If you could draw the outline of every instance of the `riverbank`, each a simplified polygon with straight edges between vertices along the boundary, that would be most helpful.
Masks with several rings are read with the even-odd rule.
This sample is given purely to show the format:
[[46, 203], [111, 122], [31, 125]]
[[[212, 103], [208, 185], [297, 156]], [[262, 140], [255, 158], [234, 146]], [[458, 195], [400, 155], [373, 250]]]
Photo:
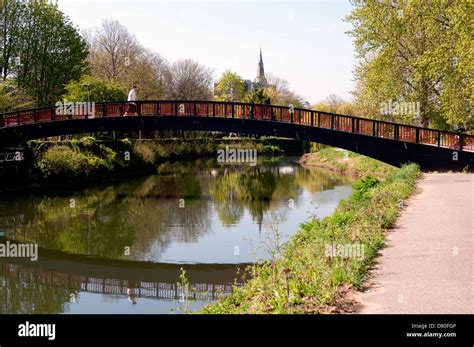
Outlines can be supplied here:
[[353, 288], [360, 289], [367, 278], [369, 270], [374, 261], [378, 250], [384, 246], [384, 234], [395, 222], [404, 199], [408, 198], [415, 190], [417, 180], [420, 175], [419, 168], [413, 163], [400, 169], [351, 153], [331, 148], [326, 148], [316, 154], [303, 156], [302, 161], [310, 166], [324, 167], [353, 176], [359, 177], [367, 173], [353, 185], [354, 191], [350, 198], [340, 203], [332, 215], [322, 219], [315, 217], [301, 225], [300, 231], [284, 244], [279, 242], [278, 232], [274, 233], [269, 252], [272, 256], [269, 261], [252, 265], [248, 270], [249, 280], [243, 287], [234, 290], [230, 296], [203, 309], [202, 313], [323, 313], [354, 312], [354, 304], [347, 294]]
[[205, 138], [183, 139], [174, 138], [131, 140], [126, 138], [121, 140], [101, 139], [88, 136], [67, 141], [53, 142], [40, 140], [36, 141], [30, 141], [25, 149], [24, 160], [3, 173], [2, 179], [3, 185], [0, 185], [0, 192], [13, 192], [18, 190], [33, 189], [44, 187], [64, 187], [68, 188], [99, 183], [112, 178], [117, 179], [150, 174], [159, 171], [161, 166], [167, 163], [179, 162], [184, 160], [217, 159], [218, 150], [227, 148], [238, 149], [254, 149], [259, 156], [264, 155], [274, 157], [287, 153], [300, 153], [304, 151], [307, 144], [299, 141], [270, 138], [251, 139], [247, 138]]
[[324, 148], [314, 153], [308, 153], [303, 155], [300, 160], [300, 164], [306, 167], [315, 167], [337, 172], [354, 178], [360, 178], [367, 175], [375, 175], [379, 179], [383, 179], [396, 171], [396, 168], [387, 164], [381, 162], [352, 152], [336, 148]]

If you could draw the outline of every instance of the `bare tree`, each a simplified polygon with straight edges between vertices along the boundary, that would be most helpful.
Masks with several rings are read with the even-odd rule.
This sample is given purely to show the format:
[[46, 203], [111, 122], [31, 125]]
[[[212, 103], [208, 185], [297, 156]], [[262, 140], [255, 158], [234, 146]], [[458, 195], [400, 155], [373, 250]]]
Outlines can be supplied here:
[[331, 112], [336, 112], [336, 111], [340, 106], [344, 104], [344, 100], [335, 94], [330, 94], [325, 100], [326, 102], [333, 111]]
[[136, 59], [143, 49], [134, 35], [130, 34], [127, 28], [121, 24], [117, 20], [107, 19], [102, 22], [101, 26], [85, 32], [83, 35], [89, 47], [89, 62], [92, 74], [104, 79], [119, 82], [123, 79], [127, 69], [130, 65], [132, 61]]
[[173, 63], [170, 69], [168, 79], [168, 97], [175, 99], [198, 100], [211, 100], [213, 96], [211, 85], [213, 81], [213, 70], [191, 59], [185, 59]]
[[296, 107], [303, 107], [304, 101], [302, 97], [291, 91], [288, 81], [280, 77], [274, 75], [270, 73], [267, 73], [267, 80], [269, 85], [266, 89], [267, 94], [269, 95], [272, 101], [272, 104], [287, 106], [291, 104]]
[[130, 86], [137, 83], [139, 86], [139, 98], [142, 100], [154, 100], [163, 98], [166, 94], [166, 86], [167, 76], [169, 76], [169, 68], [168, 64], [158, 53], [147, 50], [143, 50], [130, 64], [127, 68], [125, 75], [121, 83]]
[[125, 90], [135, 84], [139, 84], [139, 99], [144, 100], [159, 99], [164, 97], [165, 93], [165, 82], [169, 73], [168, 63], [157, 53], [146, 49], [142, 47], [136, 38], [128, 32], [128, 29], [116, 20], [104, 20], [100, 27], [85, 31], [83, 35], [88, 43], [90, 52], [89, 57], [89, 63], [91, 74], [100, 78], [119, 83]]

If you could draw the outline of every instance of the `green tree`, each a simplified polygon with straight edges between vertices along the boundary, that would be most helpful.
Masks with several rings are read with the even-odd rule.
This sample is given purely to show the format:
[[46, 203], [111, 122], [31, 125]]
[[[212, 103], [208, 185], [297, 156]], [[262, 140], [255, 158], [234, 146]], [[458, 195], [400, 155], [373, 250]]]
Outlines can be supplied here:
[[34, 104], [33, 100], [29, 97], [25, 91], [15, 85], [14, 81], [8, 80], [4, 82], [0, 83], [0, 113], [8, 112], [28, 108], [33, 108]]
[[[472, 86], [473, 57], [474, 49], [472, 27], [474, 4], [469, 0], [419, 0], [397, 1], [351, 0], [355, 7], [351, 14], [345, 19], [354, 25], [350, 34], [354, 37], [356, 50], [359, 60], [356, 75], [358, 86], [355, 94], [357, 103], [377, 116], [382, 104], [391, 101], [418, 102], [420, 111], [418, 122], [423, 126], [456, 127], [463, 123], [465, 128], [472, 128], [471, 108], [473, 99]], [[415, 121], [411, 115], [405, 115], [405, 121]]]
[[[16, 19], [20, 21], [21, 28], [19, 32], [12, 31], [12, 37], [16, 45], [14, 51], [17, 52], [15, 59], [15, 66], [7, 69], [7, 73], [12, 75], [16, 80], [19, 86], [25, 89], [30, 96], [34, 98], [39, 106], [52, 104], [63, 94], [65, 85], [71, 81], [79, 79], [84, 71], [87, 54], [87, 47], [77, 30], [66, 16], [56, 6], [45, 1], [31, 1], [26, 3]], [[9, 17], [4, 20], [10, 21], [12, 15], [8, 11]]]
[[259, 104], [271, 104], [271, 99], [263, 88], [254, 88], [248, 93], [246, 98], [246, 102], [250, 103]]
[[[0, 267], [0, 271], [6, 274], [2, 279], [3, 283], [2, 292], [0, 296], [0, 313], [5, 314], [54, 314], [66, 312], [67, 305], [69, 302], [71, 293], [75, 293], [79, 288], [73, 286], [68, 284], [66, 288], [47, 285], [43, 284], [38, 278], [53, 277], [55, 272], [48, 272], [40, 268], [34, 270], [24, 265], [15, 265], [1, 262]], [[2, 271], [4, 269], [8, 271]]]
[[0, 5], [1, 15], [0, 19], [2, 27], [2, 30], [0, 34], [0, 72], [1, 80], [4, 81], [11, 75], [12, 69], [18, 62], [18, 51], [19, 47], [18, 40], [21, 32], [22, 22], [22, 18], [24, 18], [26, 9], [26, 3], [19, 1], [0, 0]]
[[93, 102], [118, 101], [122, 101], [126, 100], [126, 94], [122, 86], [115, 82], [103, 80], [99, 78], [90, 76], [84, 76], [78, 81], [69, 83], [65, 88], [67, 92], [63, 96], [64, 100], [75, 102], [84, 102], [89, 101]]
[[237, 74], [227, 69], [221, 76], [218, 81], [215, 90], [216, 98], [218, 101], [239, 102], [243, 101], [245, 97], [246, 89], [245, 83], [243, 79]]

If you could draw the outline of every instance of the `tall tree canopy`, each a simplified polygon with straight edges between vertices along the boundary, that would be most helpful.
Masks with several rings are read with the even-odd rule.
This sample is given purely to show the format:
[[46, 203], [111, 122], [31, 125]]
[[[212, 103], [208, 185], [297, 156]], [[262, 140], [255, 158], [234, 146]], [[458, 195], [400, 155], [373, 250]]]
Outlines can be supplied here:
[[355, 7], [350, 15], [345, 19], [354, 25], [350, 34], [355, 38], [355, 46], [359, 62], [356, 70], [357, 88], [355, 94], [357, 103], [371, 115], [376, 116], [379, 112], [381, 104], [391, 100], [419, 103], [419, 118], [414, 118], [409, 115], [403, 120], [409, 122], [417, 122], [424, 126], [460, 129], [466, 128], [473, 129], [474, 125], [471, 115], [473, 100], [473, 84], [472, 71], [474, 71], [474, 49], [473, 38], [474, 2], [467, 0], [351, 0]]
[[8, 80], [0, 83], [0, 113], [30, 108], [34, 108], [34, 102], [28, 94], [21, 88], [16, 85], [14, 81]]
[[7, 0], [1, 2], [2, 10], [3, 34], [0, 39], [0, 67], [3, 81], [10, 77], [15, 79], [18, 86], [23, 88], [40, 106], [54, 103], [64, 91], [64, 87], [68, 82], [80, 78], [86, 66], [87, 48], [84, 41], [70, 21], [56, 6], [45, 1], [31, 1], [27, 2]]
[[165, 95], [165, 89], [166, 79], [169, 74], [168, 63], [157, 53], [145, 49], [138, 41], [135, 36], [130, 33], [126, 27], [116, 20], [108, 20], [103, 20], [100, 26], [84, 32], [84, 36], [87, 42], [90, 53], [88, 58], [91, 74], [104, 80], [115, 82], [121, 84], [127, 91], [133, 84], [140, 84], [139, 98], [142, 100], [159, 99]]
[[20, 36], [22, 24], [22, 20], [25, 18], [26, 6], [21, 3], [16, 1], [0, 0], [1, 19], [2, 30], [0, 38], [0, 70], [1, 78], [3, 82], [10, 76], [12, 67], [17, 64], [20, 45], [19, 46], [18, 39]]
[[137, 58], [142, 50], [142, 48], [135, 36], [129, 33], [128, 29], [117, 20], [107, 19], [102, 21], [100, 26], [84, 32], [84, 36], [89, 47], [89, 61], [92, 74], [100, 78], [117, 82], [123, 78], [132, 62]]
[[220, 101], [237, 102], [241, 102], [245, 98], [246, 88], [245, 83], [242, 77], [235, 73], [229, 70], [227, 70], [222, 74], [217, 83], [215, 90], [216, 99]]
[[179, 60], [171, 65], [168, 82], [168, 96], [173, 99], [202, 100], [213, 100], [213, 93], [211, 87], [213, 79], [213, 72], [210, 68], [206, 67], [191, 59], [187, 59], [183, 60]]

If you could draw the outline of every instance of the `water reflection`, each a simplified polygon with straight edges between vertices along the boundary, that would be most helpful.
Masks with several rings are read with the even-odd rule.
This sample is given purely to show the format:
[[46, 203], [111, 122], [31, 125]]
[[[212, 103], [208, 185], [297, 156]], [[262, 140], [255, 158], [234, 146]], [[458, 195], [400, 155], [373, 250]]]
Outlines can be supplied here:
[[[236, 277], [236, 265], [254, 261], [256, 257], [266, 256], [254, 247], [267, 237], [269, 219], [277, 213], [282, 222], [279, 228], [285, 237], [299, 230], [297, 226], [316, 210], [321, 217], [330, 214], [340, 200], [348, 196], [352, 190], [344, 178], [326, 172], [302, 169], [289, 157], [281, 162], [271, 165], [232, 167], [188, 164], [177, 167], [166, 166], [159, 174], [148, 177], [112, 182], [108, 185], [72, 192], [50, 192], [28, 196], [0, 199], [0, 229], [10, 240], [36, 242], [40, 248], [40, 258], [36, 263], [0, 259], [0, 310], [5, 313], [53, 313], [57, 312], [112, 313], [146, 313], [169, 312], [179, 295], [177, 285], [181, 265], [185, 268], [198, 296], [192, 300], [197, 307], [229, 291]], [[79, 298], [71, 304], [71, 293]]]
[[[117, 260], [108, 260], [41, 249], [42, 257], [36, 262], [16, 258], [0, 259], [0, 313], [12, 313], [17, 314], [74, 312], [77, 308], [81, 295], [109, 295], [121, 300], [121, 305], [126, 305], [126, 301], [132, 304], [141, 304], [144, 300], [151, 299], [155, 301], [171, 301], [175, 303], [183, 299], [185, 292], [177, 282], [181, 271], [181, 266], [174, 264], [152, 263]], [[210, 264], [187, 264], [186, 269], [186, 276], [192, 289], [188, 294], [187, 300], [196, 304], [203, 305], [231, 293], [233, 285], [241, 285], [243, 279], [240, 275], [248, 264], [232, 265]]]

